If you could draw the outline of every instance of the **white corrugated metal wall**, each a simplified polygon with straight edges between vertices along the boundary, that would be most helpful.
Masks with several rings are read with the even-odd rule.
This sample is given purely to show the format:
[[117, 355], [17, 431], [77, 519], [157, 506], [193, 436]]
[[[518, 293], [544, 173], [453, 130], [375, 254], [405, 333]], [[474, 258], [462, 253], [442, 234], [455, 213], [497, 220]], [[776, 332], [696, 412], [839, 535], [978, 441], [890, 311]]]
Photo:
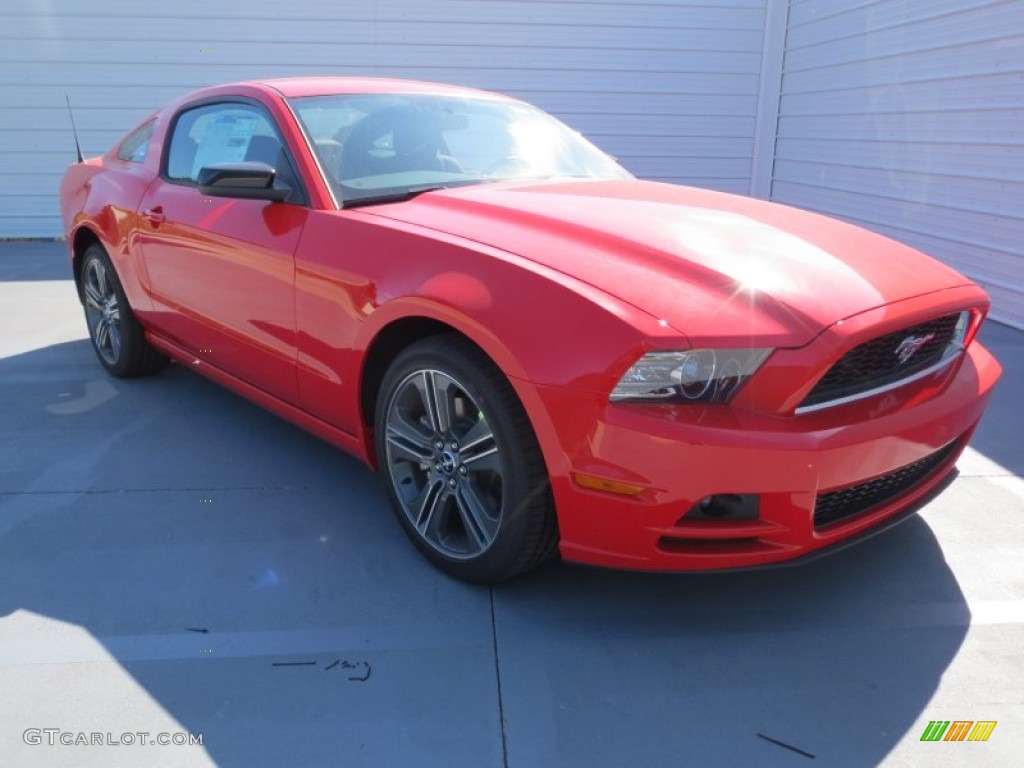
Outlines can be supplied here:
[[320, 0], [178, 0], [170, 4], [135, 0], [4, 0], [0, 19], [0, 237], [60, 235], [55, 189], [73, 150], [62, 94], [71, 96], [86, 153], [99, 153], [148, 111], [193, 87], [227, 80], [299, 74], [364, 74], [440, 80], [508, 92], [539, 104], [587, 134], [640, 176], [755, 194], [840, 216], [922, 248], [980, 281], [994, 296], [994, 317], [1024, 328], [1024, 0], [556, 0], [343, 0], [326, 4]]
[[104, 152], [124, 130], [170, 99], [201, 85], [247, 78], [307, 74], [357, 74], [445, 81], [511, 93], [549, 109], [613, 154], [637, 175], [743, 192], [749, 184], [766, 0], [386, 0], [289, 0], [175, 0], [171, 3], [136, 0], [3, 0], [0, 19], [0, 237], [60, 235], [55, 189], [74, 151], [63, 94], [70, 94], [85, 153]]
[[1024, 329], [1024, 2], [1015, 0], [792, 0], [789, 7], [771, 199], [836, 215], [908, 243], [946, 261], [984, 286], [993, 298], [993, 317]]

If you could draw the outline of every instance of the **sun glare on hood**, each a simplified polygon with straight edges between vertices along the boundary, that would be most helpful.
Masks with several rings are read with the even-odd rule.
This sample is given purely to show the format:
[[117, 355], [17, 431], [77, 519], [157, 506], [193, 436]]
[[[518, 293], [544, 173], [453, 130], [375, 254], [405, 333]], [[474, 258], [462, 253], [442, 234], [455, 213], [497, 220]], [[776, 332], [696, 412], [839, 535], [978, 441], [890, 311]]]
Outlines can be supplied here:
[[[780, 297], [804, 293], [820, 285], [823, 271], [828, 273], [831, 283], [874, 295], [879, 305], [885, 300], [875, 287], [842, 260], [822, 249], [790, 233], [771, 227], [738, 213], [705, 209], [689, 209], [680, 214], [674, 226], [677, 247], [700, 255], [700, 263], [736, 281], [738, 291], [752, 294], [765, 293]], [[788, 268], [780, 270], [780, 259], [787, 263]], [[802, 278], [814, 274], [813, 283]], [[820, 295], [819, 300], [827, 301], [828, 297]]]

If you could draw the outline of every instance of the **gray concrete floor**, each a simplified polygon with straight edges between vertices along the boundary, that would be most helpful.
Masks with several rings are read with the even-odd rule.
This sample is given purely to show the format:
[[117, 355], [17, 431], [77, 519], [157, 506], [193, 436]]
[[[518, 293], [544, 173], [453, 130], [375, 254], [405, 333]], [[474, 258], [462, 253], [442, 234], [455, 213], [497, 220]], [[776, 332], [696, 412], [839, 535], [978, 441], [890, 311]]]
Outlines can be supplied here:
[[[495, 589], [457, 584], [429, 567], [404, 539], [376, 477], [354, 460], [177, 365], [151, 380], [121, 381], [107, 377], [93, 357], [59, 243], [0, 244], [0, 766], [513, 766], [870, 766], [1018, 766], [1024, 753], [1024, 498], [1021, 395], [1024, 390], [1024, 334], [990, 322], [982, 336], [1007, 368], [993, 405], [949, 489], [908, 523], [856, 547], [804, 567], [720, 575], [641, 575], [556, 565]], [[29, 728], [103, 734], [108, 741], [136, 732], [202, 734], [203, 746], [101, 745], [28, 745], [23, 734]], [[996, 720], [997, 726], [986, 743], [921, 743], [920, 736], [929, 720]]]

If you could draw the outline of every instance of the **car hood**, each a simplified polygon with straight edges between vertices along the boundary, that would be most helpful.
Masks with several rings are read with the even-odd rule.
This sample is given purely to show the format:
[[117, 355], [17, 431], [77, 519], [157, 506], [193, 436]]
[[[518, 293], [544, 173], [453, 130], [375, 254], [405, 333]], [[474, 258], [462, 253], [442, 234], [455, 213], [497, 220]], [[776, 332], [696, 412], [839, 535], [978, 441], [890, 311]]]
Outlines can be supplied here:
[[639, 180], [607, 181], [589, 180], [481, 185], [427, 193], [411, 200], [361, 210], [468, 239], [516, 254], [583, 281], [664, 321], [699, 345], [745, 343], [800, 346], [837, 321], [886, 304], [968, 283], [960, 274], [917, 251], [857, 227], [802, 210], [730, 194]]

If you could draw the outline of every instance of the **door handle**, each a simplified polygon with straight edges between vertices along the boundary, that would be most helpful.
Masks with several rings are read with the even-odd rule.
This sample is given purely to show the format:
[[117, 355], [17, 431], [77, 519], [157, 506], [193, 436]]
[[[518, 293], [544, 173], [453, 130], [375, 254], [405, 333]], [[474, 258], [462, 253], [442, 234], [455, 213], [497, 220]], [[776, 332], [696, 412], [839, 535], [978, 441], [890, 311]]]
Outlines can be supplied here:
[[148, 220], [151, 224], [156, 225], [163, 224], [166, 220], [162, 206], [158, 205], [150, 209], [144, 210], [142, 214], [144, 218]]

